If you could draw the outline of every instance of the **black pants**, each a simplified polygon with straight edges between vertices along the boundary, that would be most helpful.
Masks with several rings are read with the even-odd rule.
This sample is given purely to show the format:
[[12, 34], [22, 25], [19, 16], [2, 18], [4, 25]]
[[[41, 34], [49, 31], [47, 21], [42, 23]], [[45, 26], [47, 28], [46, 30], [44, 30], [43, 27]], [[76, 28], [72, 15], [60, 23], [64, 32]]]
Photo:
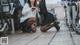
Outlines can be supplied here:
[[[56, 22], [57, 19], [54, 15], [48, 12], [49, 13], [43, 14], [45, 13], [40, 13], [41, 18], [42, 22], [41, 20], [41, 27], [42, 25], [41, 30], [43, 32], [45, 32], [49, 29], [54, 26], [57, 30], [58, 32], [60, 28], [57, 21]], [[54, 22], [54, 24], [50, 25], [50, 24]]]
[[23, 32], [31, 32], [32, 31], [30, 27], [27, 26], [27, 21], [30, 19], [26, 19], [23, 23], [20, 23], [20, 27]]
[[53, 22], [58, 19], [52, 14], [48, 12], [49, 13], [43, 14], [45, 13], [40, 13], [41, 19], [41, 25], [45, 25], [49, 23]]

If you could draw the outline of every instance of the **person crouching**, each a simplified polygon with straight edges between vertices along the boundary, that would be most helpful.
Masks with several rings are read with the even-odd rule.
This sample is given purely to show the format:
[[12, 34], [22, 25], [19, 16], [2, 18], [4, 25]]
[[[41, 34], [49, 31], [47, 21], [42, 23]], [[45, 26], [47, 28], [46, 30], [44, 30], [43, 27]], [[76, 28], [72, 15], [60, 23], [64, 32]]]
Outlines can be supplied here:
[[36, 9], [35, 11], [36, 7], [35, 8], [36, 4], [36, 0], [28, 0], [24, 7], [23, 8], [22, 13], [22, 17], [20, 19], [21, 24], [21, 28], [23, 32], [36, 32]]

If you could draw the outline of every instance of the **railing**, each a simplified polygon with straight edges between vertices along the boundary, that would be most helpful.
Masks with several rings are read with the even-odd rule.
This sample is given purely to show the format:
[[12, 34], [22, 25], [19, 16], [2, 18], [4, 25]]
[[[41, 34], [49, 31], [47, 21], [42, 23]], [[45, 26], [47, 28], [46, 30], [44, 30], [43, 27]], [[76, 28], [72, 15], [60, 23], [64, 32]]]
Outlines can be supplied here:
[[[80, 17], [80, 1], [73, 2], [75, 1], [71, 2], [67, 1], [64, 5], [65, 9], [66, 23], [67, 24], [69, 28], [71, 28], [76, 31], [78, 26], [80, 25], [79, 23]], [[80, 31], [79, 30], [79, 32], [80, 32]]]
[[[14, 30], [14, 22], [13, 19], [11, 15], [13, 15], [13, 12], [14, 12], [15, 8], [14, 9], [12, 5], [10, 10], [10, 4], [1, 4], [0, 6], [1, 6], [2, 10], [0, 11], [0, 16], [1, 17], [0, 19], [2, 24], [1, 25], [4, 25], [0, 28], [0, 32], [4, 33], [4, 32], [7, 32], [7, 30], [9, 30], [10, 27], [10, 30], [13, 30], [10, 32], [13, 34], [15, 33], [15, 30]], [[6, 27], [8, 26], [8, 29], [6, 30]], [[3, 22], [3, 21], [5, 21]], [[6, 30], [6, 31], [5, 31]]]

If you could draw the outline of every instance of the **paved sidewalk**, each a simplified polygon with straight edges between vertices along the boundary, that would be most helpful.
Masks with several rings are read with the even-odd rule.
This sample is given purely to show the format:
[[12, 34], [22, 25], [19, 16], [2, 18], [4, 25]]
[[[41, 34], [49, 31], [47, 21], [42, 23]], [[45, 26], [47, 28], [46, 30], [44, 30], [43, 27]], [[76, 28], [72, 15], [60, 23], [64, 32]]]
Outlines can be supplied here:
[[60, 26], [61, 27], [60, 32], [58, 32], [52, 41], [50, 45], [73, 45], [72, 38], [71, 40], [70, 32], [66, 25], [64, 21], [61, 21]]
[[24, 33], [12, 35], [7, 36], [9, 37], [9, 45], [79, 45], [80, 43], [80, 35], [78, 35], [74, 32], [70, 32], [66, 25], [64, 21], [60, 21], [60, 27], [61, 27], [60, 31], [56, 33], [56, 30], [53, 26], [48, 32], [44, 33], [40, 32], [39, 27], [36, 33]]
[[56, 32], [56, 28], [52, 27], [52, 28], [48, 30], [50, 31], [44, 32], [46, 33], [41, 32], [39, 27], [37, 28], [37, 32], [35, 33], [19, 33], [12, 35], [10, 35], [8, 36], [9, 40], [9, 44], [7, 45], [80, 45], [80, 35], [78, 35], [74, 32], [69, 31], [69, 30], [66, 25], [65, 21], [64, 17], [65, 19], [64, 10], [62, 7], [57, 7], [59, 8], [54, 8], [56, 9], [56, 13], [59, 21], [60, 21], [60, 27], [61, 27], [59, 32]]

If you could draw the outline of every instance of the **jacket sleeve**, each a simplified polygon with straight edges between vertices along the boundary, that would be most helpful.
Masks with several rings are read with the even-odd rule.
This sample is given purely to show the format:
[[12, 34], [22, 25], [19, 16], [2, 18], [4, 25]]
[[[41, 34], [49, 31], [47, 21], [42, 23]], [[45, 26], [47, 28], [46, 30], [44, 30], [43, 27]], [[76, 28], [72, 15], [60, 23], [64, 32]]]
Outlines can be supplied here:
[[23, 6], [22, 14], [25, 15], [29, 13], [30, 11], [31, 13], [31, 9], [27, 3], [26, 3], [24, 7]]

